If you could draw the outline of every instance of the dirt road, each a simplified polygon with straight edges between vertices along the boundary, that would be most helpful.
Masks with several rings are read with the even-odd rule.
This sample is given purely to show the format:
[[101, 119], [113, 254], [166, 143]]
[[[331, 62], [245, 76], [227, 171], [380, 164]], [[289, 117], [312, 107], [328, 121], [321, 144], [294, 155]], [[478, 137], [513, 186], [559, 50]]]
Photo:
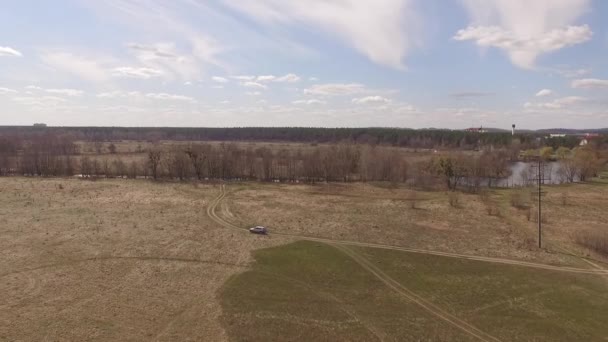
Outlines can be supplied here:
[[[604, 275], [608, 275], [608, 270], [598, 269], [586, 269], [573, 267], [550, 265], [502, 258], [479, 256], [453, 253], [419, 249], [397, 246], [342, 240], [322, 238], [293, 234], [288, 234], [274, 231], [270, 234], [286, 237], [296, 238], [296, 239], [343, 245], [385, 249], [415, 253], [433, 255], [479, 261], [536, 268], [564, 272]], [[227, 195], [225, 185], [221, 185], [220, 195], [211, 202], [207, 208], [207, 213], [211, 219], [224, 227], [242, 231], [246, 231], [246, 229], [235, 225], [222, 218], [216, 213], [216, 209]]]

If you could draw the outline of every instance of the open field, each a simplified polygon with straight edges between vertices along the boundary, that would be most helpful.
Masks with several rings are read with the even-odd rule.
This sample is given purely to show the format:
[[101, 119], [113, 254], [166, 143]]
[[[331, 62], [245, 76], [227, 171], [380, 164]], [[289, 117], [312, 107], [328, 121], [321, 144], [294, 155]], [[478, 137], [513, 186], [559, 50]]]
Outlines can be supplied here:
[[253, 249], [280, 243], [280, 239], [268, 240], [236, 235], [217, 226], [206, 216], [205, 207], [210, 199], [217, 195], [217, 188], [211, 185], [164, 184], [141, 181], [111, 180], [92, 182], [73, 179], [0, 178], [0, 340], [67, 340], [123, 340], [224, 340], [226, 336], [218, 322], [220, 307], [216, 299], [216, 292], [229, 276], [246, 269], [252, 260], [250, 253]]
[[[495, 265], [483, 262], [366, 248], [351, 250], [354, 258], [336, 248], [317, 242], [299, 242], [294, 244], [257, 251], [253, 269], [230, 279], [223, 290], [222, 301], [225, 308], [223, 319], [229, 335], [235, 340], [327, 340], [448, 341], [482, 340], [527, 341], [599, 341], [608, 337], [604, 316], [608, 303], [605, 281], [596, 275], [578, 275], [506, 265]], [[370, 269], [362, 268], [359, 262], [371, 264]], [[386, 285], [396, 284], [394, 288]]]
[[[551, 214], [546, 230], [547, 251], [536, 249], [534, 223], [527, 221], [522, 211], [509, 206], [509, 190], [493, 191], [488, 197], [503, 213], [499, 216], [488, 216], [480, 196], [461, 194], [458, 207], [450, 207], [447, 193], [418, 191], [375, 184], [290, 185], [255, 183], [205, 184], [116, 179], [94, 181], [13, 177], [0, 179], [0, 340], [336, 340], [511, 340], [509, 331], [519, 340], [533, 339], [600, 340], [608, 334], [597, 321], [608, 306], [605, 291], [608, 282], [597, 268], [607, 268], [602, 255], [595, 254], [575, 244], [571, 238], [579, 227], [599, 232], [604, 227], [607, 188], [603, 182], [549, 188], [546, 211]], [[253, 236], [241, 229], [254, 224], [268, 225], [271, 233], [268, 237]], [[561, 192], [567, 192], [572, 200], [563, 207]], [[577, 253], [574, 257], [558, 247]], [[301, 239], [317, 240], [288, 244]], [[552, 330], [544, 336], [540, 328]]]
[[[512, 193], [520, 190], [494, 190], [486, 199], [474, 194], [459, 194], [459, 207], [449, 206], [449, 195], [443, 192], [424, 192], [401, 188], [385, 188], [367, 184], [344, 185], [340, 184], [303, 185], [293, 186], [277, 184], [267, 185], [248, 183], [230, 187], [224, 208], [243, 226], [265, 224], [279, 232], [309, 236], [404, 246], [409, 247], [467, 254], [541, 261], [561, 265], [581, 265], [580, 259], [563, 253], [563, 248], [584, 252], [574, 243], [574, 234], [581, 229], [603, 231], [607, 227], [601, 222], [608, 222], [608, 206], [607, 187], [602, 184], [583, 184], [548, 187], [544, 208], [548, 219], [544, 226], [544, 239], [546, 250], [538, 250], [536, 223], [527, 220], [525, 211], [511, 207], [509, 200]], [[488, 200], [499, 210], [499, 215], [487, 215], [487, 205]], [[561, 201], [564, 191], [570, 199], [565, 207]], [[603, 256], [593, 254], [594, 258], [604, 260]]]

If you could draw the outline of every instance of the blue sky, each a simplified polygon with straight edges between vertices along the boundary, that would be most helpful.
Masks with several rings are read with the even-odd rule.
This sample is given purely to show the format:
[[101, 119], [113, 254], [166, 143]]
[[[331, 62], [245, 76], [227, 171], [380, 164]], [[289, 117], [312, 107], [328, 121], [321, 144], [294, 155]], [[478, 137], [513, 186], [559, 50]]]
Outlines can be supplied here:
[[112, 0], [98, 1], [76, 0], [39, 1], [29, 0], [4, 0], [0, 6], [0, 111], [0, 124], [29, 125], [37, 121], [53, 125], [177, 126], [229, 126], [424, 127], [463, 128], [473, 126], [539, 128], [558, 127], [589, 128], [608, 127], [608, 22], [608, 2], [599, 0], [279, 0]]

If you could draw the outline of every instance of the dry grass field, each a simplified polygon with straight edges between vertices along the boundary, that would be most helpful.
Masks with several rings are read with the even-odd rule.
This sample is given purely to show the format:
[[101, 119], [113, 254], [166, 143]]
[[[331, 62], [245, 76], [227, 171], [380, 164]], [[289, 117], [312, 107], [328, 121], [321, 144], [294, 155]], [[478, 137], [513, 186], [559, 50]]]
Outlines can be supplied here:
[[[327, 238], [386, 244], [458, 253], [541, 261], [552, 264], [579, 265], [581, 260], [563, 253], [562, 248], [575, 248], [573, 235], [577, 229], [590, 229], [596, 231], [607, 229], [601, 222], [608, 222], [608, 187], [600, 184], [591, 184], [549, 187], [545, 199], [545, 210], [548, 219], [544, 226], [545, 250], [538, 250], [536, 223], [526, 220], [526, 213], [509, 205], [510, 194], [516, 190], [495, 190], [486, 198], [473, 194], [459, 194], [458, 206], [454, 207], [449, 204], [449, 194], [442, 192], [424, 192], [401, 188], [395, 189], [376, 186], [372, 184], [331, 184], [307, 185], [257, 184], [249, 183], [231, 187], [226, 202], [227, 209], [242, 226], [263, 224], [279, 232]], [[499, 211], [499, 215], [489, 215], [486, 208], [489, 200]], [[571, 203], [565, 207], [561, 204], [562, 192], [567, 192]]]
[[205, 206], [218, 192], [215, 186], [120, 180], [81, 181], [76, 179], [0, 178], [0, 341], [48, 341], [169, 340], [176, 341], [225, 340], [226, 336], [218, 321], [221, 309], [216, 299], [217, 291], [231, 275], [245, 270], [252, 261], [251, 250], [281, 243], [280, 239], [267, 240], [234, 234], [219, 227], [206, 217]]
[[[493, 329], [492, 324], [516, 327], [519, 341], [532, 332], [538, 341], [544, 336], [532, 326], [554, 329], [559, 338], [597, 340], [608, 335], [597, 319], [608, 305], [603, 291], [606, 280], [596, 274], [562, 272], [359, 247], [337, 248], [316, 242], [295, 242], [298, 238], [277, 233], [391, 245], [481, 256], [488, 256], [577, 268], [606, 267], [603, 257], [579, 246], [572, 240], [578, 230], [602, 231], [608, 221], [607, 184], [596, 183], [549, 187], [546, 196], [546, 249], [535, 248], [535, 224], [508, 202], [513, 190], [496, 190], [486, 197], [461, 193], [457, 207], [450, 206], [448, 194], [389, 187], [382, 184], [338, 184], [296, 185], [252, 183], [227, 183], [224, 201], [215, 201], [222, 191], [219, 185], [118, 179], [108, 180], [53, 179], [9, 177], [0, 181], [0, 340], [98, 340], [172, 340], [336, 340], [469, 340], [487, 333], [508, 341], [509, 328]], [[217, 215], [241, 228], [259, 224], [269, 226], [270, 236], [257, 236], [224, 227], [206, 213], [217, 202]], [[429, 310], [402, 296], [412, 289], [438, 308]], [[492, 320], [492, 316], [506, 313], [492, 307], [495, 302], [509, 303], [508, 320]], [[487, 201], [494, 202], [501, 215], [487, 215]], [[581, 321], [567, 335], [556, 328]], [[561, 249], [591, 257], [595, 266]], [[478, 301], [470, 301], [471, 293], [485, 293]], [[449, 314], [457, 324], [437, 318]], [[516, 317], [524, 317], [541, 325], [527, 324]], [[533, 295], [530, 299], [521, 292], [528, 288]], [[392, 291], [386, 284], [407, 290]], [[481, 315], [474, 310], [488, 306]]]

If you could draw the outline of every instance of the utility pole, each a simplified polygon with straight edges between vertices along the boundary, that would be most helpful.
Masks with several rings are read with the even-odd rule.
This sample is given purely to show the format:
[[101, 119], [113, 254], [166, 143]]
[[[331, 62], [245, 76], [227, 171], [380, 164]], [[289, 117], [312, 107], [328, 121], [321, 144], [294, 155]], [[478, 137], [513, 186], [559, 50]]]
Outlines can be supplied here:
[[542, 159], [539, 155], [536, 163], [532, 164], [533, 168], [537, 168], [537, 170], [533, 170], [536, 177], [532, 179], [537, 182], [538, 186], [537, 191], [532, 191], [533, 194], [538, 196], [538, 247], [542, 249], [542, 197], [544, 194], [542, 190], [542, 185], [545, 180], [545, 167], [544, 163]]
[[542, 221], [541, 196], [542, 192], [541, 187], [542, 182], [541, 179], [541, 169], [542, 157], [541, 159], [539, 155], [538, 164], [538, 245], [539, 249], [542, 248]]

